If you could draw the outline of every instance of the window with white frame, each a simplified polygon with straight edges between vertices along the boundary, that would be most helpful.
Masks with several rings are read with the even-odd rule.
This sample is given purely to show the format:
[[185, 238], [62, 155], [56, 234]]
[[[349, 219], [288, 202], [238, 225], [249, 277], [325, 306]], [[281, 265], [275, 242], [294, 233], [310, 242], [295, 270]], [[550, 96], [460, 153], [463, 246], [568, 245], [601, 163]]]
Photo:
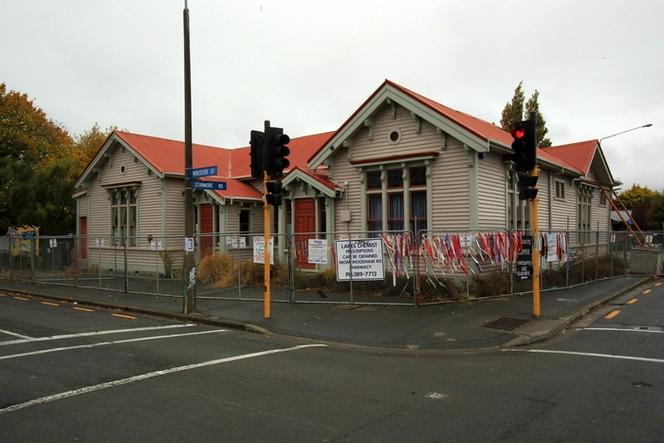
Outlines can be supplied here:
[[[396, 231], [411, 230], [415, 232], [427, 229], [427, 179], [425, 166], [394, 168], [366, 172], [367, 230], [371, 232], [381, 232], [385, 230]], [[387, 220], [382, 220], [385, 213]]]
[[126, 241], [127, 246], [137, 246], [138, 237], [137, 228], [137, 190], [133, 189], [116, 189], [111, 191], [111, 231], [110, 233], [113, 238], [113, 243], [116, 245], [124, 246]]
[[511, 171], [509, 175], [507, 187], [507, 207], [509, 224], [507, 229], [514, 230], [526, 230], [530, 229], [530, 213], [528, 204], [528, 200], [520, 200], [518, 194], [517, 186], [518, 180], [518, 173]]
[[564, 200], [565, 198], [565, 181], [555, 180], [555, 198]]
[[584, 244], [588, 244], [592, 241], [591, 226], [592, 215], [591, 206], [593, 195], [593, 188], [586, 186], [580, 186], [578, 194], [578, 221], [579, 243]]

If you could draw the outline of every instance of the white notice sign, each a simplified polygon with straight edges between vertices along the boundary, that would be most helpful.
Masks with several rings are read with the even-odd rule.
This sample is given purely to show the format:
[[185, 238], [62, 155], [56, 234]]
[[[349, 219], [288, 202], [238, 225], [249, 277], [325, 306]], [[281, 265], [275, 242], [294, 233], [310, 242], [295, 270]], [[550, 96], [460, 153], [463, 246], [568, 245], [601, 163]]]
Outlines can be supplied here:
[[308, 263], [315, 264], [327, 264], [327, 250], [328, 244], [327, 240], [323, 239], [308, 239]]
[[[264, 236], [254, 236], [253, 243], [253, 262], [258, 263], [265, 264]], [[270, 264], [274, 264], [274, 238], [270, 238], [269, 246], [270, 248]]]
[[351, 280], [351, 271], [352, 273], [352, 280], [356, 281], [365, 280], [384, 280], [385, 277], [383, 255], [383, 243], [381, 239], [377, 238], [363, 239], [336, 240], [337, 274], [337, 281], [346, 281]]

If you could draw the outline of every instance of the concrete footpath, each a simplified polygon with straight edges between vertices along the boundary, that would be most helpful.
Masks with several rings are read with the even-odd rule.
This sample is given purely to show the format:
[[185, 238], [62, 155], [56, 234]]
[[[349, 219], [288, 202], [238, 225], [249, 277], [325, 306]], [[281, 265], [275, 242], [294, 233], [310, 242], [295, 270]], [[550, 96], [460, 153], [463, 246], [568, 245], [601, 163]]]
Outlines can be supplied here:
[[0, 277], [0, 291], [30, 295], [59, 301], [163, 317], [228, 328], [241, 329], [269, 335], [278, 334], [334, 343], [392, 349], [431, 350], [466, 350], [495, 349], [525, 345], [554, 336], [575, 320], [594, 308], [622, 295], [651, 280], [653, 276], [637, 275], [604, 280], [566, 289], [541, 293], [541, 316], [533, 317], [533, 303], [531, 294], [488, 300], [420, 307], [334, 304], [305, 304], [271, 303], [271, 317], [265, 320], [263, 302], [255, 302], [212, 299], [197, 299], [195, 314], [182, 314], [182, 299], [164, 296], [129, 294], [112, 291], [40, 284]]

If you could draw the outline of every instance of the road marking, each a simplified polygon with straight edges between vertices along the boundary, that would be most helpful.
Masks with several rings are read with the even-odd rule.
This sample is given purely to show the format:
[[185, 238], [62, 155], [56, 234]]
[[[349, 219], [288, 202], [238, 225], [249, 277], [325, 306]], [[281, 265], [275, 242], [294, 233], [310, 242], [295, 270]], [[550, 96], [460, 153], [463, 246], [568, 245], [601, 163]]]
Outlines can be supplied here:
[[61, 347], [10, 355], [0, 356], [0, 360], [2, 360], [49, 353], [56, 352], [79, 349], [110, 345], [136, 342], [153, 340], [191, 336], [223, 332], [227, 332], [227, 330], [220, 329], [216, 330], [203, 331], [190, 333], [165, 335], [159, 336], [145, 337], [121, 340], [101, 342], [64, 347]]
[[60, 306], [60, 304], [56, 303], [49, 302], [45, 301], [43, 301], [40, 303], [45, 305], [52, 306]]
[[79, 307], [73, 307], [72, 309], [80, 311], [91, 312], [96, 312], [94, 311], [96, 310], [87, 308]]
[[539, 353], [558, 354], [579, 356], [583, 356], [605, 358], [636, 361], [660, 363], [664, 364], [664, 359], [642, 357], [626, 356], [611, 354], [604, 354], [580, 352], [551, 350], [535, 349], [506, 349], [506, 351], [512, 351], [534, 353]]
[[133, 319], [131, 320], [138, 318], [136, 317], [127, 315], [119, 314], [111, 314], [111, 315], [116, 317], [128, 319]]
[[13, 296], [14, 299], [24, 301], [26, 301], [30, 299], [28, 298], [16, 296]]
[[648, 290], [644, 290], [643, 293], [643, 294], [647, 294], [651, 292], [651, 289], [646, 289]]
[[587, 331], [606, 331], [629, 332], [637, 332], [658, 333], [664, 333], [664, 331], [646, 329], [632, 328], [608, 328], [596, 327], [594, 328], [585, 328], [582, 330]]
[[283, 348], [223, 358], [156, 371], [126, 378], [103, 383], [43, 397], [10, 406], [0, 409], [0, 415], [33, 406], [47, 403], [108, 388], [123, 385], [156, 377], [198, 368], [258, 357], [279, 353], [293, 351], [313, 347], [325, 347], [325, 344], [309, 344], [296, 346], [289, 348]]
[[662, 282], [659, 282], [655, 284], [655, 286], [659, 286], [662, 285]]
[[626, 304], [633, 304], [639, 301], [637, 300], [639, 299], [634, 298], [636, 299], [633, 299], [627, 302]]
[[617, 310], [613, 311], [604, 317], [607, 319], [611, 319], [618, 315], [621, 311], [620, 310]]
[[[16, 341], [20, 342], [24, 342], [33, 341], [33, 338], [9, 331], [3, 330], [0, 329], [0, 332], [9, 335], [20, 338], [22, 340], [13, 340], [12, 342]], [[0, 345], [3, 344], [10, 343], [9, 340], [8, 342], [4, 342], [0, 343]]]
[[0, 346], [18, 344], [29, 342], [35, 342], [57, 340], [102, 335], [123, 333], [132, 332], [155, 330], [172, 328], [191, 327], [196, 326], [193, 324], [176, 324], [174, 325], [168, 325], [152, 327], [146, 327], [122, 329], [103, 331], [97, 331], [81, 333], [61, 335], [46, 337], [41, 337], [35, 338], [23, 336], [6, 331], [2, 331], [2, 332], [22, 338], [21, 340], [16, 340], [0, 342]]

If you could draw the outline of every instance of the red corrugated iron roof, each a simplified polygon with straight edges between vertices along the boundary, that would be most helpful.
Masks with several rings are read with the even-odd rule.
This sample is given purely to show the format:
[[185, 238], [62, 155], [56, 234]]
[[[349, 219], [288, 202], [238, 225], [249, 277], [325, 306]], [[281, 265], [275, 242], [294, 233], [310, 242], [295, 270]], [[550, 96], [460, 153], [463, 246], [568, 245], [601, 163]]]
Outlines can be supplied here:
[[540, 150], [547, 154], [552, 154], [557, 159], [562, 160], [571, 165], [576, 169], [580, 171], [585, 175], [589, 172], [592, 162], [597, 150], [598, 144], [598, 140], [590, 140], [547, 148]]
[[512, 138], [510, 134], [499, 127], [493, 124], [473, 116], [451, 108], [430, 99], [389, 80], [385, 80], [384, 85], [389, 85], [427, 106], [472, 133], [484, 140], [495, 140], [508, 145], [512, 144]]
[[[290, 165], [286, 170], [287, 172], [299, 167], [305, 170], [308, 166], [308, 161], [309, 157], [316, 153], [336, 132], [326, 132], [324, 133], [292, 138], [288, 145], [290, 152], [288, 158]], [[232, 177], [247, 177], [251, 176], [250, 165], [250, 146], [240, 148], [232, 149]]]
[[[157, 170], [165, 174], [179, 174], [184, 175], [184, 142], [157, 137], [136, 134], [120, 131], [113, 132], [126, 143]], [[221, 148], [198, 144], [192, 144], [192, 162], [194, 168], [201, 168], [209, 166], [217, 166], [219, 175], [223, 175], [228, 169], [228, 164], [230, 156], [229, 149]]]
[[[113, 132], [157, 170], [166, 174], [184, 174], [184, 143], [180, 141], [119, 131]], [[193, 168], [200, 168], [210, 166], [218, 166], [218, 177], [228, 177], [245, 178], [251, 176], [250, 165], [250, 147], [246, 147], [230, 149], [197, 144], [192, 144], [192, 151]], [[307, 168], [307, 160], [311, 153], [316, 151], [332, 136], [333, 131], [301, 137], [293, 138], [288, 145], [291, 152], [288, 158], [290, 165], [287, 171], [297, 167]]]

